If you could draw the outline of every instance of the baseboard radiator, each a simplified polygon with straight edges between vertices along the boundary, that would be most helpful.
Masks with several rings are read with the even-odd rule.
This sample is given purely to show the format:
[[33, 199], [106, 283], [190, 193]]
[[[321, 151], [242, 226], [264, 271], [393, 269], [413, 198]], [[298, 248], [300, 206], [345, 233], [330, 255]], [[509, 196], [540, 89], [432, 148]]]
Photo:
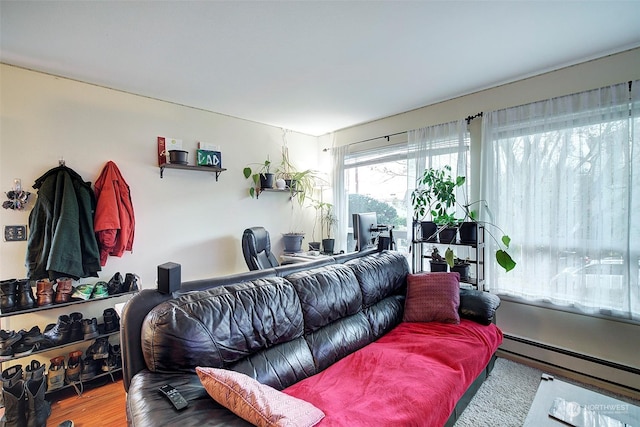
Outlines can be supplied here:
[[503, 343], [497, 354], [502, 357], [523, 363], [552, 374], [565, 376], [571, 378], [638, 399], [640, 395], [640, 369], [553, 346], [510, 334], [505, 334]]

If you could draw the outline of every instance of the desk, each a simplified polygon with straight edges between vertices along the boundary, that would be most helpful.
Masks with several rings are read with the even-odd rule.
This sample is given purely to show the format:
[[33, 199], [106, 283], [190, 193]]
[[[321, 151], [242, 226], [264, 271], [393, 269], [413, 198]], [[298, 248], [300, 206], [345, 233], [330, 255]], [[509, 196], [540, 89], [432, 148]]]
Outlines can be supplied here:
[[317, 251], [311, 251], [307, 252], [303, 252], [292, 254], [290, 253], [281, 255], [280, 258], [281, 264], [286, 264], [306, 262], [313, 261], [329, 257], [328, 255], [324, 255]]
[[[524, 424], [525, 427], [555, 426], [559, 427], [567, 425], [553, 418], [548, 415], [555, 398], [560, 397], [569, 402], [576, 402], [576, 420], [580, 420], [580, 414], [577, 405], [581, 405], [586, 408], [595, 412], [601, 413], [620, 422], [611, 426], [620, 425], [640, 426], [640, 407], [555, 379], [549, 375], [544, 374], [527, 417]], [[608, 424], [590, 424], [596, 427]], [[581, 425], [577, 422], [569, 425]]]

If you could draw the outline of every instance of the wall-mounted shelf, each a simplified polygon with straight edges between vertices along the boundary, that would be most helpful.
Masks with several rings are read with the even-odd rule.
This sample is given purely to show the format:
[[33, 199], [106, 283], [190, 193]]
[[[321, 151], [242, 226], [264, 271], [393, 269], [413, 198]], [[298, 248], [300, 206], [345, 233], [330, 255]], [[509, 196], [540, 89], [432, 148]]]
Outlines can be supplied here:
[[262, 189], [259, 189], [256, 193], [256, 198], [259, 198], [259, 195], [263, 192], [285, 193], [286, 193], [290, 195], [290, 199], [298, 193], [298, 191], [296, 190], [292, 190], [288, 188], [283, 189], [271, 188], [266, 188]]
[[207, 172], [211, 172], [215, 173], [217, 182], [220, 174], [220, 173], [227, 170], [226, 168], [222, 168], [210, 166], [182, 165], [184, 164], [164, 164], [166, 165], [159, 166], [160, 170], [160, 177], [163, 178], [164, 169], [174, 169], [191, 170]]

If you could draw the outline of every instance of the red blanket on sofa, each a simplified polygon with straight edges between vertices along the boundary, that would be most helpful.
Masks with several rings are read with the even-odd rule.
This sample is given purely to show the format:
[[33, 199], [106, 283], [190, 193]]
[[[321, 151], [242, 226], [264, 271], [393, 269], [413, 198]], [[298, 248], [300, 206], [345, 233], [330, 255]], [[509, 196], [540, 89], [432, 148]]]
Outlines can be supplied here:
[[462, 318], [460, 325], [437, 323], [402, 323], [380, 339], [349, 355], [320, 373], [299, 382], [285, 389], [285, 393], [310, 402], [325, 413], [325, 417], [317, 426], [441, 426], [445, 424], [457, 402], [469, 386], [484, 368], [502, 341], [502, 332], [494, 325], [484, 326]]

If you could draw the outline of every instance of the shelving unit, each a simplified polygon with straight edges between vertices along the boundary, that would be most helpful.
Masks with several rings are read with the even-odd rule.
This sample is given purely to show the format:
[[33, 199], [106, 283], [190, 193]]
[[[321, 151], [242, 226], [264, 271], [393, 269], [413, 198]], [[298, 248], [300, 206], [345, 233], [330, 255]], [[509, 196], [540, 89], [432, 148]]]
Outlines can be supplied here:
[[[50, 305], [8, 312], [0, 313], [0, 325], [3, 318], [22, 315], [67, 307], [74, 308], [78, 305], [86, 304], [134, 295], [138, 291], [132, 291], [86, 300], [76, 300], [63, 303], [55, 303]], [[93, 338], [74, 341], [59, 345], [36, 350], [24, 355], [14, 356], [0, 360], [0, 370], [2, 370], [2, 364], [34, 356], [39, 354], [58, 351], [67, 347], [77, 345], [80, 343], [94, 341], [99, 338], [115, 336], [119, 334], [119, 330], [107, 333], [102, 333], [98, 336]], [[110, 376], [113, 382], [113, 373], [120, 371], [120, 367], [109, 371], [101, 373], [85, 381], [80, 380], [70, 384], [66, 384], [62, 387], [52, 390], [47, 390], [46, 395], [57, 392], [64, 389], [74, 387], [79, 394], [83, 391], [83, 384], [101, 377]]]
[[284, 193], [286, 193], [290, 195], [290, 199], [298, 193], [298, 191], [296, 190], [291, 190], [287, 188], [283, 189], [271, 188], [266, 188], [262, 189], [259, 189], [256, 193], [256, 198], [259, 198], [259, 195], [263, 192]]
[[[466, 280], [461, 280], [461, 286], [484, 290], [485, 279], [484, 270], [485, 250], [484, 227], [478, 226], [476, 243], [462, 243], [458, 241], [450, 244], [435, 242], [430, 242], [421, 238], [420, 223], [413, 223], [412, 238], [412, 267], [414, 273], [431, 270], [430, 268], [424, 269], [424, 262], [431, 259], [431, 248], [435, 246], [442, 255], [447, 248], [451, 248], [459, 258], [466, 258], [471, 265], [471, 276]], [[468, 252], [467, 257], [460, 254], [464, 251]]]
[[220, 173], [227, 170], [226, 168], [222, 168], [210, 166], [199, 166], [193, 165], [173, 164], [170, 163], [159, 166], [160, 170], [160, 177], [163, 178], [164, 170], [167, 169], [177, 169], [197, 171], [208, 172], [215, 173], [216, 181], [218, 180]]

